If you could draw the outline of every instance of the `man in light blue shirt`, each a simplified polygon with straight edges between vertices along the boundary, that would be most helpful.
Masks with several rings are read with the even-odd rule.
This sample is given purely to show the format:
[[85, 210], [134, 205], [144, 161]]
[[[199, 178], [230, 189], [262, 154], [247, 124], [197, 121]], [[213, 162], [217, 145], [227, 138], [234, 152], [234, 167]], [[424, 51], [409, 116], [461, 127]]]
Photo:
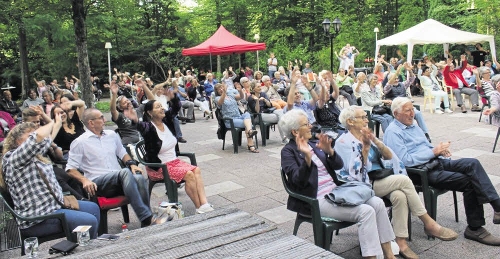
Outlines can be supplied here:
[[291, 86], [285, 91], [289, 91], [287, 95], [287, 106], [283, 109], [285, 114], [288, 110], [295, 109], [301, 109], [307, 114], [308, 120], [310, 124], [314, 123], [316, 120], [314, 116], [314, 109], [316, 109], [316, 104], [318, 100], [318, 96], [316, 92], [308, 81], [306, 75], [302, 75], [302, 81], [312, 97], [309, 101], [303, 101], [303, 97], [301, 92], [297, 89], [296, 84], [299, 77], [297, 74], [293, 74], [291, 81]]
[[450, 142], [442, 142], [434, 147], [427, 140], [421, 128], [414, 124], [414, 109], [410, 99], [403, 97], [398, 97], [393, 100], [391, 108], [395, 118], [387, 128], [384, 134], [384, 143], [394, 151], [398, 156], [405, 166], [409, 167], [421, 165], [428, 162], [432, 159], [437, 158], [444, 170], [442, 171], [433, 171], [428, 174], [430, 185], [439, 189], [458, 191], [463, 192], [464, 199], [464, 203], [468, 226], [464, 234], [465, 238], [470, 239], [485, 244], [495, 246], [500, 246], [500, 238], [493, 236], [484, 228], [485, 222], [483, 204], [490, 203], [494, 210], [493, 223], [500, 224], [500, 198], [483, 167], [477, 159], [471, 158], [465, 158], [454, 160], [451, 159], [451, 153], [449, 149]]

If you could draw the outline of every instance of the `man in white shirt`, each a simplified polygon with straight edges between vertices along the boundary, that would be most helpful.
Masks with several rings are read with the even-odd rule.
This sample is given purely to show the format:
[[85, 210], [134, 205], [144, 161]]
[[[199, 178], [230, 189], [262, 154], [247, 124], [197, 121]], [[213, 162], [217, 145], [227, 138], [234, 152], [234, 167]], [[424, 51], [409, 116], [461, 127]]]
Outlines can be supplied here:
[[[83, 187], [90, 196], [116, 197], [114, 196], [124, 195], [128, 198], [134, 211], [141, 222], [141, 227], [150, 226], [152, 219], [152, 214], [149, 203], [148, 181], [142, 175], [142, 170], [137, 166], [137, 162], [130, 157], [123, 146], [120, 138], [113, 130], [104, 130], [105, 119], [102, 113], [98, 109], [90, 108], [83, 112], [82, 121], [88, 130], [71, 143], [68, 161], [65, 169], [68, 174], [82, 183]], [[121, 159], [128, 168], [121, 168], [117, 158]], [[82, 170], [84, 174], [80, 173]]]

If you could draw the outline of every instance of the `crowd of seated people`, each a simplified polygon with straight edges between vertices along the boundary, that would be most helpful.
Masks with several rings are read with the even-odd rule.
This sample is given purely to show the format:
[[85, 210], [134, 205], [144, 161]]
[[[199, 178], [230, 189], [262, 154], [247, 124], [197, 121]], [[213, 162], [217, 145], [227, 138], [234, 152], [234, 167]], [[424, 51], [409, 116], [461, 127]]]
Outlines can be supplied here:
[[[208, 120], [214, 109], [219, 109], [223, 117], [232, 118], [236, 127], [244, 128], [249, 152], [259, 153], [252, 137], [258, 133], [253, 126], [257, 124], [249, 113], [260, 113], [264, 122], [277, 123], [280, 138], [285, 146], [282, 152], [283, 170], [290, 176], [307, 177], [316, 184], [302, 194], [318, 198], [328, 190], [336, 188], [335, 184], [322, 185], [333, 173], [350, 181], [369, 182], [366, 173], [379, 167], [378, 157], [392, 161], [397, 187], [386, 188], [376, 181], [375, 195], [388, 198], [393, 204], [404, 199], [406, 205], [395, 205], [393, 225], [385, 223], [387, 214], [377, 214], [383, 206], [377, 197], [358, 207], [341, 210], [322, 200], [320, 205], [325, 214], [344, 220], [371, 223], [359, 227], [369, 229], [373, 236], [360, 238], [363, 256], [377, 255], [388, 249], [387, 242], [395, 238], [405, 259], [416, 257], [406, 242], [408, 231], [404, 220], [410, 211], [422, 220], [426, 233], [444, 240], [456, 239], [457, 234], [452, 230], [443, 228], [429, 216], [416, 196], [415, 190], [405, 173], [404, 166], [415, 166], [404, 159], [389, 142], [383, 143], [367, 130], [368, 118], [380, 123], [385, 136], [398, 122], [410, 127], [417, 125], [428, 146], [432, 148], [425, 123], [420, 113], [412, 107], [412, 111], [405, 111], [413, 120], [403, 123], [401, 106], [394, 101], [406, 96], [407, 88], [415, 79], [412, 66], [391, 57], [385, 72], [382, 64], [386, 63], [381, 57], [375, 72], [367, 75], [362, 72], [355, 74], [354, 69], [342, 70], [337, 75], [330, 71], [322, 71], [317, 76], [309, 64], [303, 68], [297, 63], [295, 68], [289, 61], [289, 76], [282, 66], [270, 77], [259, 71], [244, 68], [238, 75], [229, 67], [219, 81], [212, 73], [204, 73], [205, 80], [199, 82], [195, 71], [169, 71], [166, 81], [155, 85], [152, 80], [141, 75], [115, 71], [112, 82], [104, 87], [109, 88], [111, 97], [111, 117], [118, 127], [118, 134], [104, 130], [105, 121], [100, 110], [86, 109], [83, 101], [78, 99], [78, 78], [65, 79], [65, 87], [59, 88], [56, 81], [46, 86], [44, 81], [37, 81], [39, 88], [28, 92], [28, 98], [23, 104], [23, 114], [7, 90], [0, 105], [13, 121], [5, 120], [9, 131], [13, 130], [16, 118], [32, 126], [36, 134], [40, 125], [51, 125], [47, 138], [53, 139], [44, 150], [44, 155], [54, 161], [67, 160], [66, 170], [51, 168], [55, 181], [63, 191], [69, 191], [80, 199], [85, 199], [87, 194], [113, 196], [119, 192], [100, 192], [103, 186], [109, 185], [109, 177], [126, 177], [132, 186], [113, 186], [124, 191], [126, 196], [135, 196], [132, 206], [143, 226], [157, 222], [152, 213], [143, 180], [135, 161], [121, 148], [144, 139], [146, 147], [146, 161], [166, 164], [171, 178], [177, 182], [186, 181], [186, 192], [195, 205], [198, 214], [214, 210], [206, 197], [200, 168], [184, 163], [176, 157], [177, 144], [185, 142], [180, 125], [186, 122], [194, 122], [193, 109], [198, 106]], [[454, 70], [453, 64], [448, 61], [440, 71], [433, 62], [426, 62], [419, 73], [421, 85], [434, 91], [433, 84], [441, 84], [436, 78], [441, 73], [447, 85]], [[129, 168], [124, 170], [116, 165], [103, 171], [105, 155], [97, 159], [92, 152], [96, 147], [94, 136], [107, 138], [115, 153]], [[487, 66], [471, 70], [476, 80], [476, 89], [495, 100], [498, 86], [491, 77]], [[486, 244], [497, 245], [497, 238], [486, 232], [478, 219], [478, 223], [469, 223], [466, 237]], [[495, 222], [500, 223], [500, 214], [496, 195], [489, 193], [479, 202], [492, 204], [495, 211]], [[335, 102], [342, 93], [348, 97], [350, 106], [341, 111]], [[453, 91], [468, 92], [457, 71], [455, 78], [461, 81]], [[364, 218], [354, 216], [363, 211], [375, 212], [377, 216]], [[351, 173], [360, 165], [365, 168], [364, 175]], [[453, 190], [470, 192], [469, 186], [458, 186]], [[289, 201], [289, 206], [301, 212], [300, 205]], [[358, 154], [347, 146], [357, 142]], [[148, 174], [162, 175], [159, 171], [147, 168]], [[493, 105], [485, 114], [495, 113], [497, 108]], [[323, 127], [322, 131], [311, 132], [313, 126]], [[386, 112], [378, 113], [373, 110], [383, 106]], [[27, 139], [39, 143], [37, 134]], [[291, 184], [303, 186], [308, 183], [298, 181]], [[445, 111], [449, 113], [449, 102], [444, 102]], [[462, 67], [468, 65], [462, 55]], [[114, 160], [110, 152], [105, 159]], [[183, 107], [189, 110], [185, 113], [179, 113]], [[353, 54], [344, 50], [345, 57]], [[440, 92], [443, 101], [448, 98]], [[466, 177], [474, 177], [469, 171]], [[364, 111], [370, 111], [369, 118]], [[321, 153], [315, 153], [319, 146]], [[95, 163], [87, 163], [94, 158]], [[336, 142], [338, 150], [333, 148]]]

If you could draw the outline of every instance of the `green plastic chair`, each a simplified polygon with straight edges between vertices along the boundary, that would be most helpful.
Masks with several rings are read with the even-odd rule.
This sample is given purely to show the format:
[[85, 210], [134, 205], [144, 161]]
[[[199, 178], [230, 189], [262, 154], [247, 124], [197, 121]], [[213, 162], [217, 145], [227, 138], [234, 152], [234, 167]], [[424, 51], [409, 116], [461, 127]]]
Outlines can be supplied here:
[[[442, 189], [438, 189], [430, 186], [428, 179], [428, 171], [425, 169], [421, 169], [409, 167], [406, 167], [407, 172], [414, 184], [417, 193], [422, 192], [424, 199], [424, 204], [429, 215], [435, 220], [437, 219], [437, 200], [438, 196], [448, 192], [448, 190]], [[455, 217], [455, 221], [457, 222], [459, 221], [458, 214], [458, 207], [456, 191], [452, 191], [453, 195], [454, 203]], [[430, 235], [428, 238], [431, 239]]]
[[270, 138], [270, 132], [272, 126], [273, 130], [278, 123], [276, 123], [264, 122], [262, 119], [262, 114], [260, 113], [252, 113], [252, 121], [256, 123], [256, 125], [259, 125], [261, 136], [262, 146], [266, 146], [266, 140]]
[[[23, 243], [23, 240], [31, 236], [25, 236], [19, 228], [18, 221], [19, 220], [31, 222], [34, 221], [41, 221], [49, 219], [56, 219], [60, 220], [63, 231], [58, 233], [53, 234], [48, 236], [37, 236], [39, 244], [49, 241], [65, 237], [68, 241], [76, 242], [76, 235], [72, 235], [66, 220], [64, 213], [55, 213], [47, 215], [32, 217], [24, 217], [18, 214], [14, 210], [14, 205], [11, 197], [8, 191], [2, 191], [0, 195], [0, 203], [3, 203], [5, 209], [7, 210], [3, 212], [8, 212], [13, 215], [16, 221], [17, 230], [19, 235], [10, 238], [15, 238], [19, 237], [19, 243], [21, 247], [21, 255], [24, 256], [25, 255], [25, 251]], [[15, 240], [11, 240], [13, 244], [16, 243]]]
[[[140, 163], [146, 166], [153, 168], [158, 168], [156, 169], [162, 168], [163, 180], [156, 181], [149, 179], [149, 193], [151, 196], [151, 192], [155, 184], [158, 183], [164, 182], [166, 189], [166, 194], [170, 203], [178, 203], [178, 188], [182, 186], [180, 185], [183, 181], [179, 184], [170, 178], [166, 165], [161, 163], [149, 163], [144, 160], [144, 155], [146, 154], [144, 140], [142, 140], [136, 144], [136, 154], [138, 159]], [[188, 157], [191, 165], [197, 166], [196, 158], [194, 153], [182, 152], [178, 152], [176, 156], [183, 156]]]
[[309, 197], [293, 192], [288, 186], [287, 177], [285, 173], [281, 168], [281, 175], [282, 181], [286, 191], [290, 196], [305, 202], [309, 204], [311, 208], [311, 216], [299, 214], [298, 212], [296, 218], [293, 233], [293, 235], [297, 235], [298, 229], [302, 222], [307, 222], [313, 224], [313, 229], [315, 245], [323, 248], [330, 251], [330, 245], [332, 241], [333, 232], [336, 231], [336, 235], [338, 235], [340, 229], [348, 227], [355, 224], [355, 222], [348, 222], [337, 220], [333, 218], [321, 217], [320, 213], [318, 200], [314, 198]]

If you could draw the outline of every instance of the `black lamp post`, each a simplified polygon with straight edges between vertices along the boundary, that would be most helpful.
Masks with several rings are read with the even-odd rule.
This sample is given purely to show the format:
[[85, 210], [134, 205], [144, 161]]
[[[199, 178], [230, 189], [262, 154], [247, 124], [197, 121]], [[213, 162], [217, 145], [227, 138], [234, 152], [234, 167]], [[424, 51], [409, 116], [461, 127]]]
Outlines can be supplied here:
[[[337, 16], [332, 23], [327, 17], [322, 23], [322, 24], [325, 34], [329, 37], [330, 41], [330, 46], [331, 50], [330, 57], [330, 70], [333, 74], [333, 39], [337, 36], [340, 31], [341, 27], [341, 22], [339, 18]], [[333, 31], [334, 32], [330, 33], [330, 30], [333, 25]]]

